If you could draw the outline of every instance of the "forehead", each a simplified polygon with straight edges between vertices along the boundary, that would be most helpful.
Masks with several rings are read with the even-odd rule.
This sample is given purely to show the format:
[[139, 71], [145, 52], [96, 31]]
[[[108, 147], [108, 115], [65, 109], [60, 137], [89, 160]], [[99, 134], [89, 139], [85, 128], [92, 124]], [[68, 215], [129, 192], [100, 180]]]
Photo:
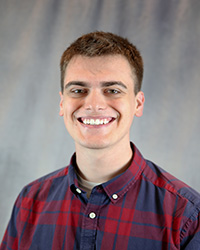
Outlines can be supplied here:
[[84, 78], [92, 80], [99, 80], [103, 81], [110, 80], [115, 80], [126, 81], [131, 80], [132, 82], [135, 75], [128, 61], [124, 56], [120, 55], [112, 55], [100, 56], [90, 57], [79, 55], [72, 57], [66, 69], [65, 76], [65, 81], [80, 80], [84, 81]]

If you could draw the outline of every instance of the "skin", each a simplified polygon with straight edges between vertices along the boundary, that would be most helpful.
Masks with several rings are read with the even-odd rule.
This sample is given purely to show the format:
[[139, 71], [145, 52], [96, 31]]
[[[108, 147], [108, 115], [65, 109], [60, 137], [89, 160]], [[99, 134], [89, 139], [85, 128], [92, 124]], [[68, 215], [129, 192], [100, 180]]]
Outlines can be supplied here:
[[[60, 92], [60, 116], [63, 116], [65, 125], [68, 131], [74, 140], [76, 149], [76, 158], [78, 167], [78, 171], [81, 176], [87, 180], [94, 182], [104, 182], [109, 180], [127, 169], [132, 157], [132, 151], [130, 147], [130, 129], [134, 116], [138, 117], [142, 116], [144, 103], [144, 94], [140, 91], [135, 96], [134, 89], [134, 81], [135, 77], [126, 58], [120, 55], [114, 55], [95, 57], [91, 58], [79, 55], [73, 57], [69, 63], [65, 72], [64, 87], [63, 93]], [[88, 124], [89, 122], [97, 121], [98, 125]]]

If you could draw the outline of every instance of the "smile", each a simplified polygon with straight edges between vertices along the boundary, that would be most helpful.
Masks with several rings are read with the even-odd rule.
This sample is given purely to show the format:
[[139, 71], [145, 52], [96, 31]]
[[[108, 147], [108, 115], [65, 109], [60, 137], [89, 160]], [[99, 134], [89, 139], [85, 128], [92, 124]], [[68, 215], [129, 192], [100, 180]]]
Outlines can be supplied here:
[[115, 118], [108, 118], [98, 119], [100, 118], [96, 119], [92, 118], [91, 119], [85, 118], [79, 118], [78, 120], [82, 123], [86, 125], [93, 125], [97, 126], [101, 125], [105, 125], [115, 120]]

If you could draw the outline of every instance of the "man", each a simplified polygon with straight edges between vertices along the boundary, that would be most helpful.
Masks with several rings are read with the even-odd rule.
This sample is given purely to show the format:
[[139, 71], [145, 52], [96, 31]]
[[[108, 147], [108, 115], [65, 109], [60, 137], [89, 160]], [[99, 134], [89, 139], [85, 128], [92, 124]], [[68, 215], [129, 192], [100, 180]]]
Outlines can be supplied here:
[[57, 249], [95, 249], [100, 250], [121, 249], [180, 249], [195, 250], [200, 249], [200, 225], [199, 221], [200, 201], [200, 195], [190, 188], [151, 162], [144, 159], [134, 144], [130, 143], [130, 127], [134, 116], [141, 117], [145, 98], [141, 88], [143, 72], [143, 63], [139, 52], [128, 40], [110, 33], [94, 32], [83, 36], [76, 40], [63, 54], [61, 60], [61, 71], [60, 116], [63, 116], [66, 127], [75, 142], [76, 152], [72, 157], [70, 165], [35, 181], [25, 187], [20, 194], [15, 204], [11, 219], [0, 249]]

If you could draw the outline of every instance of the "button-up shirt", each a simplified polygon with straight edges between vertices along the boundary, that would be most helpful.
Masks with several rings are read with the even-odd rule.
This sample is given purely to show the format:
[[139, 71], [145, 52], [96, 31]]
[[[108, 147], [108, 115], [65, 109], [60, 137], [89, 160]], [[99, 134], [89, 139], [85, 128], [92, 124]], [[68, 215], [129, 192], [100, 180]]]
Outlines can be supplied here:
[[123, 173], [109, 181], [93, 188], [88, 200], [86, 193], [79, 187], [77, 177], [74, 170], [76, 167], [76, 156], [74, 155], [69, 166], [50, 174], [31, 183], [24, 188], [16, 200], [10, 221], [0, 248], [1, 250], [10, 249], [14, 250], [19, 249], [23, 250], [27, 249], [54, 250], [64, 249], [71, 250], [79, 249], [84, 250], [108, 250], [112, 249], [119, 250], [133, 249], [138, 250], [143, 250], [148, 249], [152, 250], [177, 249], [196, 250], [200, 249], [200, 222], [199, 218], [200, 206], [200, 195], [195, 191], [151, 162], [144, 159], [137, 148], [132, 143], [133, 157], [130, 167]]

